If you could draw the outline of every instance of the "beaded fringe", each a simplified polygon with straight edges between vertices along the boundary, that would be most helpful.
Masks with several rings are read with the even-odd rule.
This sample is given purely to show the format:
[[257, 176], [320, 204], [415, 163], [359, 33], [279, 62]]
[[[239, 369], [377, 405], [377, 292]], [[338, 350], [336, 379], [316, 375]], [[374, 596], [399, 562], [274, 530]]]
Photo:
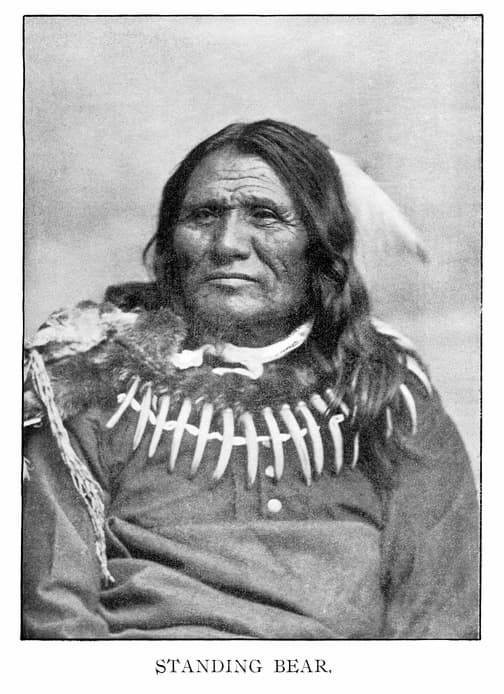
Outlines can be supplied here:
[[114, 580], [107, 567], [106, 548], [104, 529], [105, 517], [103, 494], [101, 487], [93, 478], [87, 468], [74, 451], [55, 402], [53, 389], [42, 358], [36, 349], [31, 349], [29, 359], [29, 368], [36, 391], [46, 409], [51, 429], [63, 461], [69, 470], [74, 485], [79, 495], [84, 501], [93, 526], [95, 537], [95, 549], [99, 562], [102, 574], [106, 584], [114, 583]]

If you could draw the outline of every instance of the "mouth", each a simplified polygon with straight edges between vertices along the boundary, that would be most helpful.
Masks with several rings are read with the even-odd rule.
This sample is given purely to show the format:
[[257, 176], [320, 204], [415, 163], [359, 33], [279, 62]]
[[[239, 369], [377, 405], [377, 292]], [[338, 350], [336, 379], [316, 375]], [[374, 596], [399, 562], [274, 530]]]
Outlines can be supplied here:
[[205, 282], [210, 282], [212, 283], [230, 286], [237, 286], [246, 283], [256, 283], [257, 279], [247, 274], [215, 271], [216, 272], [209, 273], [204, 279]]

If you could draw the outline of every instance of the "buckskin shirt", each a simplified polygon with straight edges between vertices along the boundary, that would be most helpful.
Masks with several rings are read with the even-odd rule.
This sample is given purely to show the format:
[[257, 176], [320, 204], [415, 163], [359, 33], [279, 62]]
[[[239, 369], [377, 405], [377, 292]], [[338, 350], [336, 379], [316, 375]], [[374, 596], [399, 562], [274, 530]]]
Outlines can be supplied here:
[[[58, 354], [53, 366], [44, 351], [55, 340], [42, 337], [37, 347], [45, 360], [68, 440], [48, 418], [28, 435], [26, 450], [29, 477], [24, 486], [23, 557], [24, 637], [37, 639], [74, 638], [135, 639], [232, 638], [289, 639], [410, 638], [478, 638], [478, 508], [474, 482], [464, 445], [425, 375], [411, 355], [399, 396], [372, 426], [383, 427], [383, 440], [392, 444], [391, 430], [403, 432], [403, 447], [394, 453], [394, 484], [383, 485], [369, 472], [375, 465], [359, 427], [358, 407], [346, 402], [331, 404], [329, 385], [313, 368], [304, 345], [264, 367], [264, 373], [254, 381], [234, 369], [216, 368], [216, 361], [161, 374], [166, 355], [148, 339], [149, 329], [162, 333], [148, 314], [134, 336], [128, 329], [121, 338], [98, 335], [78, 354]], [[104, 560], [100, 560], [100, 541], [82, 482], [86, 474], [97, 485], [103, 502]], [[68, 448], [86, 468], [79, 482], [64, 456]], [[110, 308], [87, 306], [100, 314], [100, 327]], [[255, 387], [237, 403], [237, 394]], [[141, 341], [143, 355], [133, 354]], [[168, 349], [180, 351], [175, 339]]]

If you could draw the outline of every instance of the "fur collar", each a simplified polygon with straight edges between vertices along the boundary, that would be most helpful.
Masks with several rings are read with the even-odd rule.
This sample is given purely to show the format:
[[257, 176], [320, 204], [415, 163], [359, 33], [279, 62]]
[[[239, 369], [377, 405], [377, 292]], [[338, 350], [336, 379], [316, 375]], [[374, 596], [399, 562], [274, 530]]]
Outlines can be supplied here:
[[[316, 367], [309, 364], [305, 345], [280, 360], [265, 364], [261, 378], [253, 379], [239, 373], [214, 373], [219, 358], [211, 356], [200, 366], [180, 370], [171, 360], [180, 353], [186, 333], [183, 321], [166, 308], [150, 311], [142, 309], [126, 312], [108, 303], [98, 305], [87, 301], [68, 311], [59, 311], [51, 315], [28, 345], [28, 351], [36, 349], [42, 356], [55, 393], [55, 402], [64, 420], [92, 406], [113, 407], [118, 395], [137, 377], [144, 384], [150, 384], [154, 395], [169, 393], [175, 402], [188, 397], [193, 401], [211, 401], [218, 412], [231, 406], [238, 414], [246, 410], [255, 412], [265, 406], [296, 402], [308, 396], [319, 384], [321, 376]], [[26, 414], [28, 418], [35, 417], [37, 412], [36, 395], [29, 381], [26, 391]]]
[[[318, 364], [306, 343], [282, 359], [264, 365], [263, 377], [253, 380], [237, 373], [214, 374], [215, 361], [211, 358], [200, 366], [179, 370], [171, 360], [181, 351], [187, 332], [182, 319], [166, 308], [122, 310], [112, 303], [81, 302], [75, 308], [54, 312], [41, 327], [27, 347], [27, 355], [34, 349], [42, 356], [54, 391], [55, 403], [64, 421], [90, 407], [115, 407], [118, 394], [128, 389], [134, 379], [151, 388], [154, 396], [169, 393], [174, 404], [190, 398], [192, 402], [211, 402], [216, 412], [231, 408], [237, 416], [246, 411], [256, 413], [266, 406], [280, 408], [284, 403], [294, 407], [299, 401], [309, 400], [313, 393], [319, 393], [328, 399], [328, 406], [341, 407], [341, 403], [331, 403], [331, 390], [339, 375], [335, 372], [329, 373]], [[37, 419], [42, 413], [42, 408], [32, 381], [27, 377], [25, 392], [25, 420]], [[376, 330], [391, 337], [391, 345], [400, 344], [412, 348], [399, 334], [376, 320]], [[410, 357], [406, 364], [430, 392], [429, 380], [418, 362]], [[343, 407], [352, 410], [354, 421], [358, 415], [351, 388], [344, 397]]]

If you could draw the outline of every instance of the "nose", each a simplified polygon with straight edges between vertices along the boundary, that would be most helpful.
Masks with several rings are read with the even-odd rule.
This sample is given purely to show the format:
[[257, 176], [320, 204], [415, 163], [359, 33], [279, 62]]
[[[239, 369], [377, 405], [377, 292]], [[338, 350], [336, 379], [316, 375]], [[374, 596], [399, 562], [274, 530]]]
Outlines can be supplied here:
[[250, 232], [245, 221], [240, 216], [238, 210], [230, 210], [220, 221], [219, 227], [215, 235], [212, 249], [214, 257], [222, 262], [228, 262], [234, 259], [245, 259], [250, 256], [251, 248]]

